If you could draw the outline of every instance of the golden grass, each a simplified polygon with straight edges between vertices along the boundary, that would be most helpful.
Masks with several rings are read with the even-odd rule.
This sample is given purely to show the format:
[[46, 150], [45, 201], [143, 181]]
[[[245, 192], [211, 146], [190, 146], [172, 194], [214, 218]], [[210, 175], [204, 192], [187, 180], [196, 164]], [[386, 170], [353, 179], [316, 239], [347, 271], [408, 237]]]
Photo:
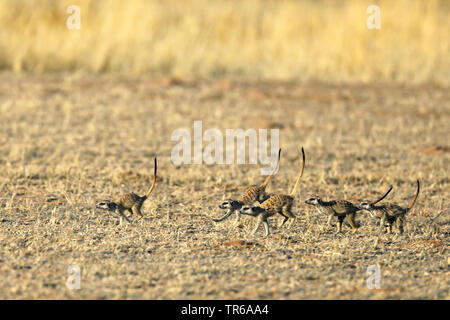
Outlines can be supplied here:
[[[0, 68], [17, 72], [25, 71], [38, 73], [58, 71], [107, 72], [134, 74], [162, 74], [183, 77], [196, 77], [229, 75], [250, 78], [262, 78], [341, 81], [378, 81], [450, 83], [450, 18], [450, 4], [446, 1], [433, 0], [359, 1], [277, 1], [273, 0], [219, 1], [204, 0], [174, 1], [115, 0], [39, 1], [0, 0]], [[375, 3], [381, 7], [381, 30], [369, 30], [366, 26], [366, 7]], [[67, 5], [78, 4], [81, 9], [81, 30], [66, 29]]]

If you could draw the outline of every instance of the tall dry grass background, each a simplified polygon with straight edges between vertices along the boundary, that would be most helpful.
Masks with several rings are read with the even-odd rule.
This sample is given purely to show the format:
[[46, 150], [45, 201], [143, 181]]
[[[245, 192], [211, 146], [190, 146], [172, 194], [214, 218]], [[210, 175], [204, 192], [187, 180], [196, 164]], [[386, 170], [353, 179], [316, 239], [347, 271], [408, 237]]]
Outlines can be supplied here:
[[[39, 73], [59, 71], [108, 72], [142, 75], [147, 74], [202, 77], [213, 76], [236, 76], [250, 78], [261, 78], [342, 81], [389, 81], [415, 83], [431, 82], [443, 84], [450, 84], [450, 2], [445, 0], [333, 1], [284, 1], [266, 0], [226, 1], [194, 0], [184, 1], [104, 0], [34, 1], [0, 0], [0, 69]], [[66, 7], [73, 4], [81, 8], [81, 30], [68, 30], [66, 26]], [[381, 7], [381, 30], [369, 30], [366, 25], [367, 16], [366, 9], [371, 3]]]

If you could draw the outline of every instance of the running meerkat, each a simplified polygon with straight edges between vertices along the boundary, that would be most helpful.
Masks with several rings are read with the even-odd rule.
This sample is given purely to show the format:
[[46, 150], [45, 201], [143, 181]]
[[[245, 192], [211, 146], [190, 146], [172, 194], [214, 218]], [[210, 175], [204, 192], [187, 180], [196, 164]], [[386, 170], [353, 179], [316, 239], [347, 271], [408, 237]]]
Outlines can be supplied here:
[[255, 234], [262, 222], [265, 229], [265, 237], [268, 237], [270, 233], [269, 228], [268, 218], [278, 213], [282, 215], [284, 218], [278, 227], [282, 227], [288, 219], [292, 219], [292, 224], [296, 217], [292, 212], [292, 208], [294, 200], [305, 166], [305, 154], [302, 146], [302, 163], [300, 171], [295, 184], [290, 194], [287, 195], [283, 194], [274, 195], [262, 203], [258, 206], [253, 206], [247, 205], [242, 207], [240, 211], [243, 214], [252, 216], [258, 219], [255, 227], [251, 234]]
[[[405, 216], [411, 209], [414, 205], [418, 197], [420, 190], [420, 183], [417, 179], [417, 189], [416, 193], [414, 197], [407, 208], [402, 207], [398, 205], [390, 203], [386, 203], [378, 206], [374, 205], [381, 200], [379, 200], [373, 203], [369, 202], [363, 202], [358, 206], [362, 209], [369, 211], [370, 215], [377, 218], [381, 219], [380, 224], [380, 229], [384, 230], [386, 222], [388, 223], [388, 233], [392, 233], [392, 228], [394, 223], [395, 223], [400, 233], [403, 233], [404, 231]], [[392, 187], [391, 187], [381, 199], [382, 199], [391, 191]]]
[[220, 222], [226, 219], [234, 212], [236, 212], [236, 216], [235, 225], [239, 222], [240, 218], [240, 209], [245, 205], [250, 205], [257, 201], [257, 202], [261, 203], [268, 199], [269, 195], [265, 191], [266, 187], [277, 169], [278, 168], [281, 154], [281, 149], [279, 149], [277, 163], [275, 167], [271, 173], [262, 184], [258, 186], [254, 185], [246, 188], [242, 194], [237, 200], [229, 199], [222, 202], [219, 206], [220, 209], [227, 210], [225, 214], [221, 218], [217, 219], [213, 219], [214, 222]]
[[123, 195], [119, 198], [113, 201], [104, 200], [96, 204], [96, 208], [109, 211], [118, 214], [130, 223], [129, 218], [125, 214], [127, 211], [130, 215], [134, 214], [139, 216], [138, 221], [143, 218], [141, 211], [141, 207], [150, 195], [154, 188], [156, 182], [157, 174], [157, 160], [155, 156], [154, 163], [154, 175], [153, 179], [152, 184], [144, 196], [139, 196], [134, 193], [130, 193]]
[[346, 217], [348, 222], [352, 228], [353, 232], [356, 232], [357, 228], [355, 221], [356, 212], [362, 210], [349, 201], [344, 200], [340, 200], [324, 201], [318, 196], [314, 196], [306, 200], [305, 203], [311, 205], [315, 207], [319, 213], [328, 215], [328, 220], [326, 224], [331, 225], [331, 221], [334, 216], [338, 217], [337, 231], [339, 234], [342, 230], [342, 223]]
[[[387, 192], [381, 197], [380, 198], [373, 202], [369, 200], [365, 200], [361, 202], [360, 203], [358, 206], [361, 210], [364, 210], [369, 212], [370, 216], [374, 218], [376, 217], [380, 219], [381, 219], [381, 214], [380, 216], [376, 216], [374, 213], [364, 207], [374, 206], [377, 203], [381, 201], [392, 191], [393, 187], [394, 186], [390, 186]], [[380, 225], [381, 227], [381, 222]]]

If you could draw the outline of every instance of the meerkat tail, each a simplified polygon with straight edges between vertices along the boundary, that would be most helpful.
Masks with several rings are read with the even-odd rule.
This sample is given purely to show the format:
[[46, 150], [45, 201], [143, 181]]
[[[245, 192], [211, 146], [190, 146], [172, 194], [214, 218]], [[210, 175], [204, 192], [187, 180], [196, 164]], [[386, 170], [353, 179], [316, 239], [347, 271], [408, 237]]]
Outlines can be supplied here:
[[275, 167], [271, 173], [266, 179], [262, 185], [260, 186], [265, 188], [269, 182], [276, 170], [278, 169], [280, 160], [281, 152], [281, 147], [279, 150], [277, 163]]
[[154, 163], [154, 175], [151, 187], [149, 189], [145, 195], [148, 198], [154, 188], [156, 182], [157, 174], [157, 159], [155, 156]]
[[296, 182], [292, 191], [290, 194], [291, 197], [294, 197], [297, 191], [301, 178], [302, 177], [305, 165], [305, 155], [303, 147], [302, 148], [302, 166]]
[[390, 193], [393, 188], [393, 186], [390, 186], [389, 190], [380, 198], [374, 202], [371, 203], [374, 204], [375, 204], [381, 201]]
[[408, 210], [412, 208], [416, 201], [420, 191], [420, 183], [418, 179], [417, 181], [417, 191], [415, 196], [414, 199], [413, 199], [408, 207]]

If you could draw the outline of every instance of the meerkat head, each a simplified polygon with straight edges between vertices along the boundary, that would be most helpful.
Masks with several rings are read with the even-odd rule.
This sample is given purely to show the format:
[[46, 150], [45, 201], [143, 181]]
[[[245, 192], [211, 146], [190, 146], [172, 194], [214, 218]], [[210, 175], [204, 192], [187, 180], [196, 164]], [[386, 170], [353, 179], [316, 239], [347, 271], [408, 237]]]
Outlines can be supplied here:
[[374, 204], [372, 202], [368, 201], [362, 201], [362, 203], [361, 201], [357, 207], [364, 210], [368, 210], [370, 211], [374, 206]]
[[375, 204], [381, 201], [390, 193], [393, 188], [393, 186], [390, 186], [387, 192], [381, 197], [375, 201], [371, 201], [367, 200], [361, 201], [357, 207], [361, 210], [366, 210], [370, 212], [375, 208]]
[[260, 213], [264, 211], [265, 210], [261, 208], [256, 206], [255, 207], [246, 205], [247, 206], [243, 206], [240, 210], [240, 213], [243, 214], [254, 216], [256, 216]]
[[230, 199], [228, 199], [224, 201], [219, 205], [220, 210], [221, 209], [239, 209], [241, 208], [241, 204], [237, 201]]
[[108, 200], [104, 200], [100, 202], [99, 201], [96, 205], [96, 208], [99, 209], [111, 211], [115, 210], [117, 206], [116, 203], [113, 202]]
[[375, 209], [375, 204], [370, 201], [361, 201], [357, 207], [358, 209], [367, 211], [372, 218], [377, 216], [375, 214], [373, 211], [374, 207]]
[[313, 196], [315, 197], [312, 197], [306, 200], [305, 203], [307, 204], [317, 206], [315, 205], [320, 205], [321, 201], [321, 198], [317, 196]]

